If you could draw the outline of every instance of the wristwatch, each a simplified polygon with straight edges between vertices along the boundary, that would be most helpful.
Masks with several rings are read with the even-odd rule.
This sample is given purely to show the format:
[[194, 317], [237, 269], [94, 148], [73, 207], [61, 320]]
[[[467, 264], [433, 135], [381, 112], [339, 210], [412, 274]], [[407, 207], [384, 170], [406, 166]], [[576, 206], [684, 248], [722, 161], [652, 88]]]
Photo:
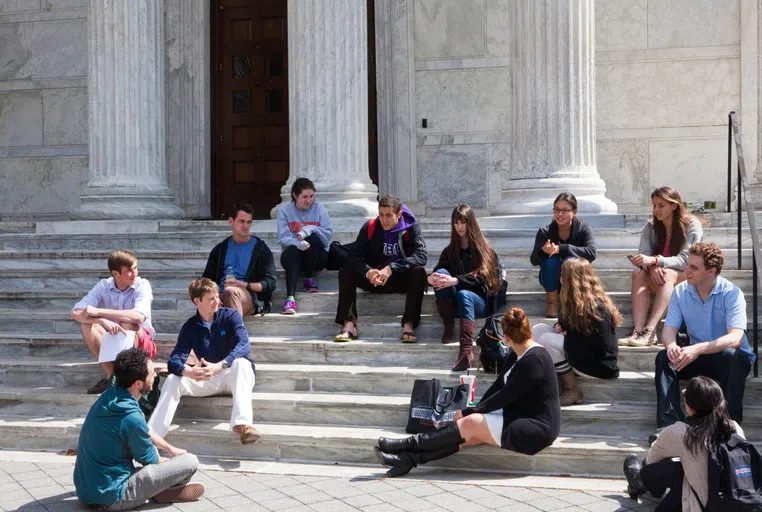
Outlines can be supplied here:
[[247, 282], [246, 287], [245, 287], [247, 291], [251, 292], [251, 283]]
[[222, 364], [223, 369], [227, 369], [230, 368], [230, 364], [225, 360], [224, 361], [223, 359]]

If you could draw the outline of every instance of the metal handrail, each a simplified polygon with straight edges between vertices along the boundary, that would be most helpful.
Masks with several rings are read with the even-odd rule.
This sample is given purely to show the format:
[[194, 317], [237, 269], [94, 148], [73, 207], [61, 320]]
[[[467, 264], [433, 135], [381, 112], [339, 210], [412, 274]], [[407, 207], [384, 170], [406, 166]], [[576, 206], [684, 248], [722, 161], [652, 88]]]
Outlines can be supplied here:
[[[741, 137], [736, 112], [732, 110], [728, 115], [728, 198], [727, 211], [730, 212], [731, 192], [731, 179], [732, 165], [731, 160], [732, 142], [735, 142], [737, 161], [738, 186], [737, 195], [737, 215], [738, 269], [742, 269], [742, 244], [741, 231], [743, 203], [746, 210], [752, 241], [752, 270], [753, 282], [752, 286], [753, 318], [753, 348], [755, 355], [758, 355], [758, 285], [759, 281], [757, 261], [762, 262], [762, 248], [759, 241], [750, 187], [746, 171], [746, 167], [741, 142]], [[754, 377], [758, 377], [758, 359], [755, 359], [754, 368]]]

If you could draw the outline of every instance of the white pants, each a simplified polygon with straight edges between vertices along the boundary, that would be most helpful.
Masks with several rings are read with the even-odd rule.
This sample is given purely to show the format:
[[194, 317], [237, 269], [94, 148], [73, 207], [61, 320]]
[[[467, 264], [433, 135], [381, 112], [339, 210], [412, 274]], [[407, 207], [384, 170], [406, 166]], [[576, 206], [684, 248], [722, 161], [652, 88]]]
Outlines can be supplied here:
[[212, 377], [207, 381], [196, 381], [186, 377], [179, 377], [173, 374], [167, 378], [162, 388], [159, 401], [149, 420], [148, 424], [152, 431], [162, 437], [166, 436], [179, 403], [182, 396], [194, 396], [201, 397], [219, 395], [233, 395], [233, 407], [230, 422], [231, 428], [238, 425], [252, 425], [253, 421], [252, 400], [252, 390], [255, 384], [255, 377], [250, 361], [243, 358], [236, 358], [230, 368], [224, 370]]
[[544, 347], [550, 355], [555, 366], [557, 374], [562, 375], [568, 373], [572, 369], [567, 360], [564, 350], [564, 336], [554, 332], [553, 327], [545, 324], [538, 324], [532, 327], [532, 339]]

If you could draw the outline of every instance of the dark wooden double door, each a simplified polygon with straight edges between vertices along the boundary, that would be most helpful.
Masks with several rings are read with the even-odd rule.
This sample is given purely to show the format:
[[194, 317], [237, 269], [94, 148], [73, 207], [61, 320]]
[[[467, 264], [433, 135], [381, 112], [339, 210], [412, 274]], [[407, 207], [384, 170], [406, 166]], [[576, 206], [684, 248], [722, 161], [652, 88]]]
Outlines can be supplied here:
[[[289, 177], [289, 140], [287, 0], [217, 0], [213, 2], [212, 27], [213, 78], [212, 83], [212, 140], [213, 144], [212, 211], [214, 216], [226, 216], [230, 207], [237, 202], [247, 202], [253, 205], [256, 218], [269, 218], [269, 211], [280, 202], [280, 190]], [[375, 84], [375, 46], [373, 8], [374, 0], [367, 0], [369, 33], [369, 110], [371, 177], [377, 183], [376, 103]]]

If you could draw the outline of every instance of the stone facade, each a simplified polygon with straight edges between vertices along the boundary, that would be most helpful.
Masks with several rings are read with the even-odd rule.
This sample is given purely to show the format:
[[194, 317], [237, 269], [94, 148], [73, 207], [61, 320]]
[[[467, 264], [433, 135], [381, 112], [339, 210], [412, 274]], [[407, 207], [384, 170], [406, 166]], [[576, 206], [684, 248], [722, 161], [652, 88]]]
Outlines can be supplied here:
[[[727, 111], [738, 110], [742, 124], [744, 150], [752, 182], [762, 183], [757, 163], [760, 117], [760, 24], [762, 16], [757, 0], [706, 0], [698, 10], [692, 0], [595, 0], [595, 99], [597, 172], [607, 184], [606, 196], [617, 204], [620, 212], [645, 211], [652, 187], [675, 183], [686, 200], [715, 200], [723, 208], [726, 158]], [[434, 215], [448, 213], [455, 201], [471, 203], [481, 214], [498, 213], [505, 183], [522, 171], [514, 169], [513, 82], [512, 0], [375, 0], [379, 141], [379, 191], [396, 193], [419, 212]], [[80, 196], [88, 178], [88, 0], [5, 0], [0, 3], [0, 201], [0, 219], [69, 217], [80, 205]], [[178, 205], [187, 217], [208, 216], [211, 194], [209, 75], [209, 0], [165, 0], [166, 179]]]

